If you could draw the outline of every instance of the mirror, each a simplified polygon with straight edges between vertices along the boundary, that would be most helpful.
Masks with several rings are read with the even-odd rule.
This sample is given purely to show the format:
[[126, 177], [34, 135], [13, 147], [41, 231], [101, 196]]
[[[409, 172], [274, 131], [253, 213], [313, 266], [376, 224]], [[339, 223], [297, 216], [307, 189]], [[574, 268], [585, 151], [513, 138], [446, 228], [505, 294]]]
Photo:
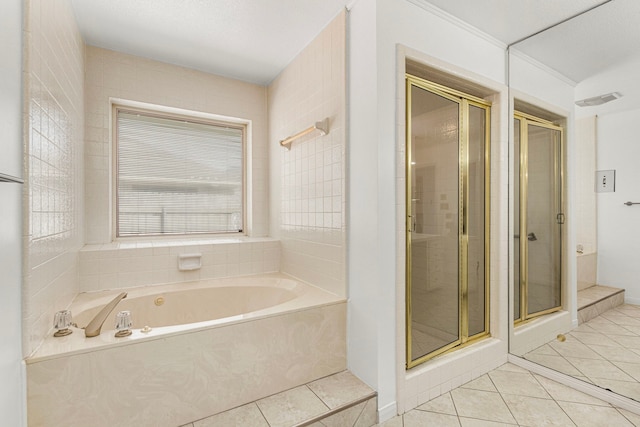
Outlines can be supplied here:
[[[561, 229], [562, 261], [560, 274], [553, 266], [535, 266], [536, 274], [552, 272], [561, 277], [562, 308], [532, 319], [519, 318], [522, 287], [518, 286], [521, 280], [530, 281], [531, 290], [535, 288], [535, 275], [522, 275], [523, 265], [522, 250], [530, 251], [544, 243], [543, 233], [536, 233], [537, 241], [528, 237], [525, 246], [517, 242], [521, 231], [522, 184], [519, 170], [522, 164], [520, 127], [512, 126], [511, 160], [512, 206], [510, 210], [510, 228], [514, 235], [511, 251], [511, 318], [521, 320], [512, 327], [510, 352], [531, 361], [635, 400], [640, 401], [640, 281], [638, 255], [640, 240], [640, 201], [640, 147], [635, 126], [640, 120], [640, 56], [639, 42], [640, 3], [635, 0], [613, 0], [509, 47], [509, 77], [514, 109], [564, 130], [564, 201], [561, 208], [550, 213], [544, 211], [543, 204], [530, 201], [525, 207], [538, 215], [557, 216]], [[535, 191], [530, 185], [524, 195], [530, 198]]]

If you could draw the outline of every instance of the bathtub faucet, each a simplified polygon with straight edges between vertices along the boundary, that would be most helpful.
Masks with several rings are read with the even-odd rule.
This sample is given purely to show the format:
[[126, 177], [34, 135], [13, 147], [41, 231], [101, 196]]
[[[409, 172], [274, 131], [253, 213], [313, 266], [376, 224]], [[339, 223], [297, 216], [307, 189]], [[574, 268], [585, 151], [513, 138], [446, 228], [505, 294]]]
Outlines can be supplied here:
[[121, 300], [127, 297], [127, 293], [123, 292], [118, 295], [105, 306], [89, 323], [85, 328], [85, 337], [94, 337], [99, 335], [103, 324], [108, 316], [120, 301]]

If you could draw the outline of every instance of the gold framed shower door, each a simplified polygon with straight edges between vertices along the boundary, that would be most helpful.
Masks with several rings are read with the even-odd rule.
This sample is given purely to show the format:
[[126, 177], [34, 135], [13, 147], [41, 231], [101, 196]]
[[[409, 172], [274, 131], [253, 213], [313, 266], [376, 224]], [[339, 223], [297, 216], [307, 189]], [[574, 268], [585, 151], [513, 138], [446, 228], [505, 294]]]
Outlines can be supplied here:
[[[518, 169], [514, 175], [518, 182], [516, 188], [516, 211], [514, 216], [515, 224], [514, 246], [518, 251], [515, 257], [516, 267], [514, 274], [514, 323], [519, 324], [562, 309], [562, 225], [564, 221], [564, 181], [563, 128], [550, 121], [522, 112], [516, 111], [514, 115], [515, 143], [516, 156], [514, 160]], [[557, 233], [552, 230], [546, 238], [548, 247], [546, 252], [555, 254], [545, 268], [555, 273], [555, 277], [548, 280], [548, 291], [556, 294], [550, 298], [550, 303], [538, 308], [532, 307], [530, 264], [531, 245], [539, 240], [530, 224], [530, 214], [531, 206], [544, 204], [537, 200], [534, 204], [530, 199], [532, 195], [530, 184], [530, 148], [530, 132], [533, 130], [548, 132], [551, 152], [552, 160], [549, 165], [552, 171], [548, 171], [551, 199], [548, 206], [547, 225], [557, 229]], [[539, 271], [541, 266], [537, 265], [536, 271]], [[536, 167], [541, 162], [535, 161]]]
[[[406, 79], [406, 251], [406, 367], [409, 369], [446, 352], [459, 348], [489, 335], [489, 261], [490, 203], [490, 103], [474, 96], [407, 74]], [[448, 230], [457, 234], [457, 285], [457, 296], [449, 288], [449, 303], [457, 304], [457, 313], [447, 314], [458, 318], [451, 322], [453, 329], [457, 320], [457, 331], [441, 345], [425, 354], [414, 354], [414, 334], [423, 332], [414, 330], [414, 315], [434, 307], [414, 301], [413, 291], [416, 280], [413, 274], [415, 244], [416, 236], [430, 236], [435, 239], [443, 237], [437, 233], [431, 234], [417, 229], [416, 223], [419, 218], [416, 191], [413, 186], [420, 163], [413, 146], [417, 137], [413, 133], [413, 108], [412, 89], [423, 91], [437, 98], [436, 103], [445, 104], [441, 109], [457, 110], [457, 121], [449, 115], [448, 119], [429, 127], [429, 131], [446, 133], [450, 135], [450, 143], [454, 143], [453, 128], [457, 127], [456, 164], [448, 166], [458, 168], [456, 176], [449, 185], [457, 185], [456, 214], [450, 215], [457, 220], [454, 230]], [[474, 313], [474, 330], [470, 331], [469, 288], [470, 238], [477, 254], [480, 245], [482, 256], [475, 256], [476, 265], [476, 277], [474, 290], [475, 300], [481, 297], [481, 310], [483, 317], [480, 327]], [[482, 143], [473, 143], [475, 161], [470, 163], [470, 141], [472, 132], [474, 141]], [[436, 269], [441, 266], [424, 256], [420, 261]], [[435, 167], [443, 168], [442, 162], [434, 159]], [[474, 168], [474, 178], [470, 179], [469, 167]], [[479, 275], [478, 270], [482, 262], [483, 273]], [[483, 178], [477, 179], [479, 167]], [[470, 121], [474, 121], [474, 126], [470, 132]], [[433, 110], [432, 114], [437, 116], [440, 112]], [[478, 123], [483, 124], [478, 132]], [[456, 252], [451, 247], [449, 252]], [[422, 213], [423, 218], [429, 215]], [[449, 160], [453, 162], [453, 154]], [[443, 206], [449, 203], [439, 203]], [[482, 289], [478, 291], [480, 283]]]

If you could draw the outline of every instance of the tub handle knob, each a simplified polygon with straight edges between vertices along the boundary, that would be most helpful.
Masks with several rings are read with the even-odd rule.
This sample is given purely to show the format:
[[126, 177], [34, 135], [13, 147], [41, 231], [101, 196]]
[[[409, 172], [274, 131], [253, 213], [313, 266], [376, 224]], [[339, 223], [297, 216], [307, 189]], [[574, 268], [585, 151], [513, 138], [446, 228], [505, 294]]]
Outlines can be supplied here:
[[131, 311], [127, 310], [118, 312], [116, 316], [116, 326], [117, 333], [116, 331], [115, 337], [123, 337], [128, 336], [132, 334], [131, 328], [132, 324]]
[[73, 332], [69, 327], [72, 326], [72, 314], [70, 310], [62, 310], [55, 313], [54, 320], [54, 327], [57, 331], [54, 333], [54, 337], [61, 337], [69, 335]]

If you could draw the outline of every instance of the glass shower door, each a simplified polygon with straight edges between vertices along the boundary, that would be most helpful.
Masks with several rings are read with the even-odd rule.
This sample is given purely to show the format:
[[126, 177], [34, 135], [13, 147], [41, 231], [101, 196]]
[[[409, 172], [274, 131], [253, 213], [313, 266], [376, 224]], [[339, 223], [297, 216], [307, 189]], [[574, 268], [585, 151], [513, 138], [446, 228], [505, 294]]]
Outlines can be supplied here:
[[411, 353], [414, 358], [419, 358], [440, 349], [446, 349], [458, 343], [460, 336], [459, 324], [460, 310], [459, 297], [460, 293], [458, 263], [459, 245], [459, 193], [458, 184], [460, 172], [458, 164], [459, 154], [459, 101], [426, 90], [418, 86], [411, 86], [411, 160], [410, 171], [411, 193], [410, 252], [411, 303], [413, 308], [411, 322]]
[[476, 338], [488, 335], [488, 211], [489, 175], [488, 171], [489, 105], [481, 100], [466, 98], [463, 94], [411, 76], [407, 76], [407, 269], [407, 367], [409, 368]]
[[561, 308], [562, 256], [562, 225], [564, 221], [562, 210], [562, 129], [549, 123], [536, 122], [530, 118], [521, 117], [515, 121], [519, 128], [519, 194], [517, 198], [519, 211], [516, 221], [519, 231], [519, 238], [515, 274], [519, 274], [515, 289], [520, 298], [520, 309], [516, 313], [516, 320], [522, 320], [555, 311]]

